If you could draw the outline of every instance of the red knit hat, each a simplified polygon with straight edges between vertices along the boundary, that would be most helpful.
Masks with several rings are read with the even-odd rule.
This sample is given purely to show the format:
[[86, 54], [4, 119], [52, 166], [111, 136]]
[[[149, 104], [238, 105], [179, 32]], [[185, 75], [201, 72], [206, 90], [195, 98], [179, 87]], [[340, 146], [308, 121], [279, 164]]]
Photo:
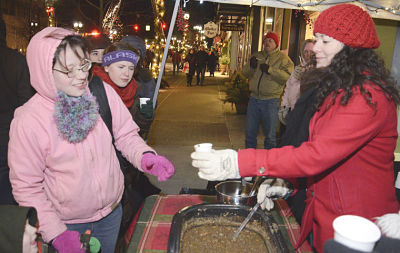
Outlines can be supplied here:
[[375, 24], [369, 14], [361, 8], [352, 4], [338, 4], [323, 11], [316, 20], [314, 26], [314, 34], [318, 33], [326, 35], [339, 41], [350, 47], [357, 48], [377, 48], [380, 46], [380, 42], [376, 32]]
[[273, 32], [268, 32], [268, 33], [264, 35], [263, 41], [264, 43], [265, 39], [270, 38], [274, 40], [276, 44], [277, 48], [279, 45], [279, 39], [277, 34]]

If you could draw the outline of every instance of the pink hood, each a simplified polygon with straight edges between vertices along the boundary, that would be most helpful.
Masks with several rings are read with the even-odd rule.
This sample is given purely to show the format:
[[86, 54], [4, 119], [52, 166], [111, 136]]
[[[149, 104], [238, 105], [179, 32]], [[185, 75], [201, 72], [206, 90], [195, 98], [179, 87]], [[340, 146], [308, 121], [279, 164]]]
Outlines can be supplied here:
[[52, 72], [52, 64], [54, 55], [57, 48], [64, 37], [75, 33], [62, 28], [52, 27], [48, 27], [33, 36], [28, 45], [26, 56], [28, 65], [30, 72], [30, 78], [32, 86], [34, 87], [38, 94], [47, 99], [54, 101], [57, 93]]

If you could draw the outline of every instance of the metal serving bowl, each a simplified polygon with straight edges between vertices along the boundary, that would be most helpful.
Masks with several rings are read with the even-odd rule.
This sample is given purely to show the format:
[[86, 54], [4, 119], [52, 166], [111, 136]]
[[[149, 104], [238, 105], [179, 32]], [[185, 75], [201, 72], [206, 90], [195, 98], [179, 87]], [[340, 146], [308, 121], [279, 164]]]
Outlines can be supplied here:
[[248, 182], [242, 188], [241, 181], [225, 181], [216, 185], [215, 187], [217, 194], [217, 202], [222, 204], [241, 205], [254, 206], [257, 200], [256, 197], [257, 196], [255, 192], [250, 196], [249, 195], [253, 184]]

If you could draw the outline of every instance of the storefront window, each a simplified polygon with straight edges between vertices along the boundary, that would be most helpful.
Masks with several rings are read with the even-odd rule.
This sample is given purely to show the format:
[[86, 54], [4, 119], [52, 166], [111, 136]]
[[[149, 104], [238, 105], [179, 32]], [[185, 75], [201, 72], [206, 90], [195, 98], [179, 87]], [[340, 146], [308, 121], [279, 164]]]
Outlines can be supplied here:
[[266, 12], [264, 16], [265, 16], [264, 23], [264, 34], [268, 32], [269, 31], [273, 31], [274, 17], [275, 12], [275, 8], [270, 7], [266, 7]]

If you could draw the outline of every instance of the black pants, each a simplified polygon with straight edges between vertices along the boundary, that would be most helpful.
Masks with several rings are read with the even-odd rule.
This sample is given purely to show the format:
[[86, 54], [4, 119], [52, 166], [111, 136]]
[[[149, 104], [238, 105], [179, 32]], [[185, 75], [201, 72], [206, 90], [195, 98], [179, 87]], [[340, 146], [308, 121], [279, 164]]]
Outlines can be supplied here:
[[187, 79], [187, 85], [190, 86], [191, 86], [193, 78], [193, 75], [195, 74], [189, 74], [189, 73], [186, 75]]

